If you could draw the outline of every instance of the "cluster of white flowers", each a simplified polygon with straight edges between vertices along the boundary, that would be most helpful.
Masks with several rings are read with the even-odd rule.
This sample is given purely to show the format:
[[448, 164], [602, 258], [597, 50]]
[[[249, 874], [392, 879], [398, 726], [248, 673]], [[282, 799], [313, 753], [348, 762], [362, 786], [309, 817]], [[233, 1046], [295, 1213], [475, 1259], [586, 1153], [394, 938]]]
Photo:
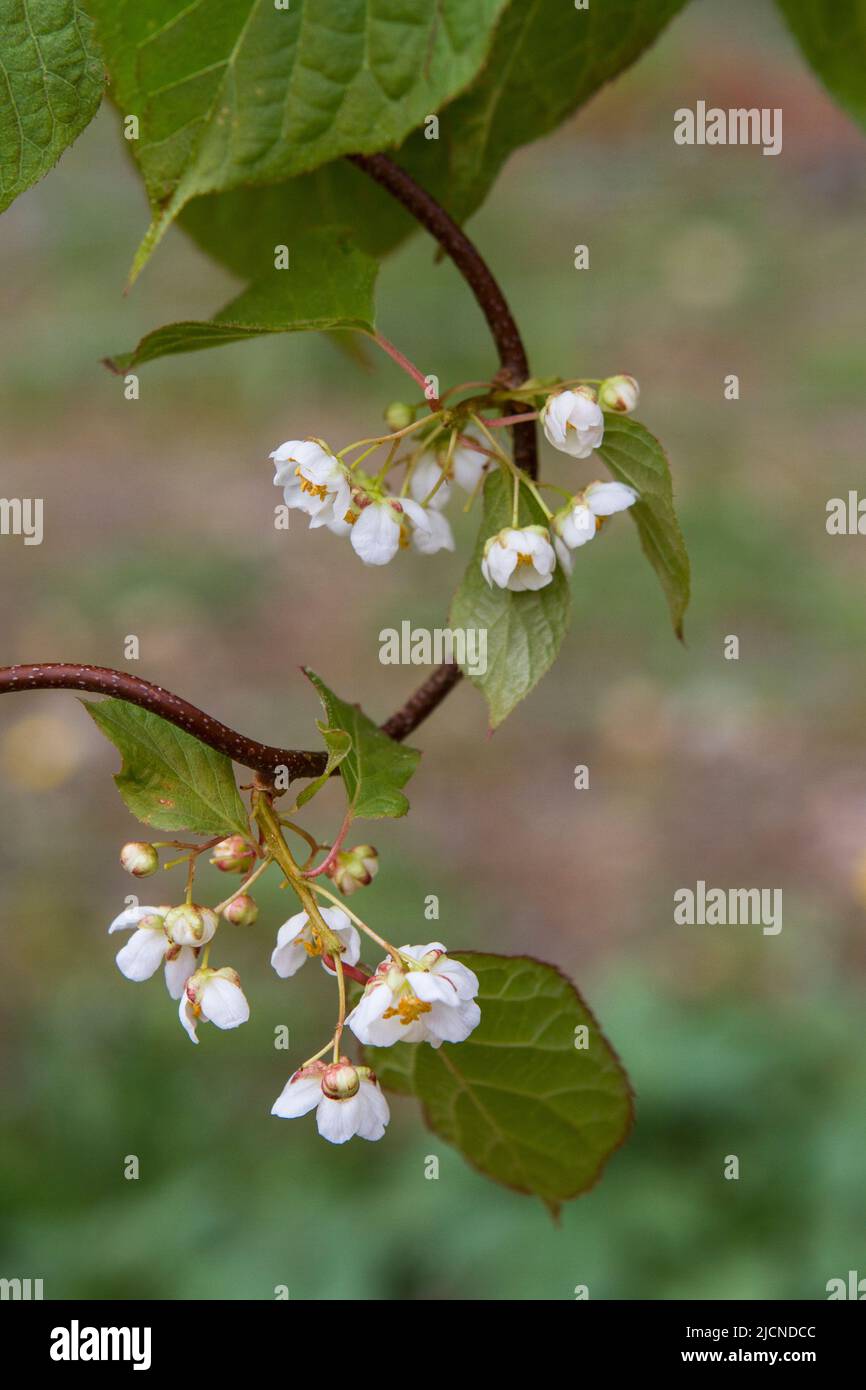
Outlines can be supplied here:
[[568, 575], [573, 569], [572, 551], [592, 540], [605, 518], [632, 506], [639, 499], [636, 490], [626, 484], [598, 481], [590, 484], [581, 492], [571, 497], [564, 507], [551, 518], [549, 526], [533, 525], [518, 528], [506, 527], [486, 541], [481, 562], [482, 572], [488, 584], [516, 591], [541, 589], [551, 582], [558, 561]]
[[[444, 944], [435, 941], [426, 945], [404, 946], [381, 963], [366, 985], [362, 997], [345, 1022], [363, 1044], [384, 1047], [400, 1042], [427, 1042], [436, 1049], [444, 1042], [463, 1042], [480, 1021], [480, 1009], [475, 1000], [480, 984], [472, 971], [447, 956]], [[342, 1058], [329, 1065], [319, 1060], [294, 1072], [271, 1110], [278, 1118], [298, 1118], [315, 1108], [319, 1133], [331, 1142], [341, 1143], [356, 1135], [372, 1141], [382, 1137], [391, 1114], [373, 1071]], [[300, 913], [281, 928], [273, 963], [279, 974], [293, 974], [308, 953], [319, 954], [310, 944], [307, 913]], [[355, 964], [359, 940], [346, 915], [339, 908], [323, 912], [329, 925], [346, 944], [346, 962]], [[282, 953], [299, 950], [297, 959]]]
[[[127, 979], [139, 982], [151, 978], [162, 964], [169, 995], [179, 1002], [179, 1022], [195, 1044], [199, 1022], [210, 1022], [220, 1029], [232, 1029], [249, 1020], [250, 1009], [236, 971], [232, 967], [210, 968], [206, 961], [219, 924], [218, 911], [228, 921], [245, 924], [255, 921], [258, 911], [249, 895], [240, 891], [216, 911], [187, 901], [179, 906], [128, 906], [110, 925], [109, 934], [131, 929], [132, 935], [116, 956], [117, 966]], [[384, 1047], [400, 1041], [429, 1043], [434, 1047], [465, 1040], [480, 1021], [477, 977], [461, 963], [450, 959], [442, 942], [393, 948], [372, 976], [354, 970], [353, 978], [366, 982], [361, 999], [344, 1021], [361, 1043]], [[281, 1118], [295, 1118], [316, 1108], [319, 1133], [331, 1142], [342, 1143], [356, 1135], [369, 1140], [382, 1138], [390, 1117], [388, 1104], [371, 1069], [337, 1054], [341, 1024], [337, 1027], [331, 1064], [315, 1058], [292, 1074], [271, 1112]], [[304, 910], [293, 915], [279, 928], [270, 963], [281, 978], [293, 977], [309, 959], [318, 957], [329, 975], [338, 973], [328, 951], [339, 942], [341, 967], [353, 971], [361, 957], [361, 936], [346, 911], [336, 906], [320, 908], [320, 916], [331, 935], [327, 945], [322, 939], [323, 929]], [[331, 875], [346, 894], [371, 881], [379, 867], [376, 850], [368, 844], [335, 854]], [[216, 844], [212, 862], [224, 872], [250, 873], [258, 852], [237, 834]], [[155, 846], [131, 842], [120, 854], [125, 869], [139, 878], [155, 872], [159, 862]], [[241, 902], [244, 910], [231, 912]]]
[[454, 548], [454, 537], [443, 510], [449, 498], [451, 480], [472, 494], [488, 462], [487, 454], [472, 446], [471, 439], [482, 444], [481, 437], [468, 427], [448, 459], [432, 450], [421, 452], [410, 468], [408, 494], [397, 496], [387, 491], [382, 483], [374, 482], [361, 473], [356, 474], [319, 439], [287, 440], [269, 455], [275, 465], [274, 485], [283, 488], [285, 505], [309, 515], [311, 528], [325, 527], [337, 535], [349, 535], [353, 549], [366, 564], [379, 566], [389, 563], [400, 549], [412, 545], [425, 556]]

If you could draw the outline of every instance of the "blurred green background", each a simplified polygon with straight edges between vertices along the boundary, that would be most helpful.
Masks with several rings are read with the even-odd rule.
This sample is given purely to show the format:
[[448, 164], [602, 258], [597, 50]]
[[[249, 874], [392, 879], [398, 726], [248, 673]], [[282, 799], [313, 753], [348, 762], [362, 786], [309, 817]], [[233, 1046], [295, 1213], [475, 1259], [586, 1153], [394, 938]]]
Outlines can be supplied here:
[[[370, 827], [384, 867], [362, 904], [388, 938], [425, 941], [424, 896], [439, 893], [445, 942], [541, 955], [573, 975], [629, 1069], [637, 1092], [637, 1129], [592, 1192], [566, 1208], [557, 1229], [540, 1204], [491, 1186], [423, 1128], [411, 1102], [397, 1102], [386, 1142], [334, 1148], [316, 1139], [313, 1122], [279, 1123], [268, 1112], [293, 1065], [321, 1044], [333, 986], [318, 970], [280, 983], [267, 960], [288, 904], [275, 888], [260, 893], [261, 919], [226, 948], [253, 1004], [249, 1026], [188, 1045], [159, 979], [137, 987], [120, 978], [105, 929], [134, 885], [116, 863], [120, 843], [138, 833], [109, 779], [117, 760], [69, 695], [46, 693], [0, 704], [2, 1122], [0, 1126], [0, 1276], [44, 1278], [46, 1297], [265, 1298], [282, 1284], [298, 1299], [569, 1299], [579, 1283], [595, 1298], [824, 1298], [827, 1279], [865, 1268], [863, 1159], [866, 1077], [862, 1030], [866, 885], [866, 641], [862, 538], [826, 535], [825, 504], [863, 479], [866, 142], [819, 88], [769, 5], [703, 0], [680, 17], [648, 56], [561, 133], [513, 159], [471, 230], [512, 297], [536, 374], [634, 372], [644, 391], [639, 415], [667, 444], [696, 579], [684, 650], [673, 640], [657, 586], [624, 519], [576, 563], [574, 628], [556, 669], [491, 741], [478, 693], [462, 687], [416, 736], [425, 753], [407, 820]], [[442, 623], [477, 520], [464, 522], [456, 555], [404, 556], [384, 571], [364, 570], [346, 543], [302, 527], [276, 533], [268, 451], [285, 437], [320, 434], [337, 446], [372, 432], [405, 381], [386, 359], [361, 371], [324, 339], [280, 337], [145, 366], [137, 403], [98, 362], [165, 320], [207, 315], [235, 288], [174, 231], [128, 299], [120, 292], [147, 213], [112, 114], [106, 110], [52, 174], [1, 218], [3, 495], [45, 497], [45, 544], [0, 544], [0, 661], [74, 660], [129, 667], [263, 740], [309, 746], [319, 707], [297, 668], [302, 660], [379, 718], [403, 701], [420, 673], [378, 664], [378, 631], [389, 625]], [[384, 268], [379, 295], [381, 329], [446, 383], [488, 374], [494, 365], [481, 316], [457, 277], [420, 235]], [[698, 101], [784, 108], [784, 153], [674, 146], [673, 111]], [[784, 931], [673, 926], [673, 891], [705, 882], [784, 889]], [[308, 822], [327, 839], [340, 812], [336, 785], [318, 800]], [[573, 790], [574, 764], [590, 765], [591, 790]], [[125, 635], [139, 635], [141, 661], [123, 662]], [[740, 375], [741, 400], [723, 400], [723, 377]], [[575, 244], [590, 245], [591, 270], [573, 269]], [[740, 661], [723, 660], [725, 635], [740, 636]], [[272, 1046], [278, 1024], [291, 1027], [291, 1053]], [[740, 1156], [740, 1181], [723, 1180], [726, 1155]], [[440, 1156], [440, 1180], [424, 1179], [427, 1154]], [[123, 1179], [128, 1154], [140, 1157], [140, 1180]], [[546, 458], [552, 476], [569, 477], [565, 460]]]

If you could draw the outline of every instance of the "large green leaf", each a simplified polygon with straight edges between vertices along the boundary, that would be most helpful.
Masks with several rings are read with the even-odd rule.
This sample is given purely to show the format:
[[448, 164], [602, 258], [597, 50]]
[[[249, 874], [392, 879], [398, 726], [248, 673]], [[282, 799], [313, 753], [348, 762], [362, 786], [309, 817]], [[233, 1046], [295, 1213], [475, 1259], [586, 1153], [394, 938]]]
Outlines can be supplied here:
[[75, 0], [0, 0], [0, 211], [9, 205], [18, 195], [46, 174], [94, 116], [101, 100], [104, 78], [101, 58], [94, 39], [92, 23]]
[[236, 785], [230, 759], [153, 713], [113, 697], [99, 703], [82, 702], [93, 721], [122, 754], [122, 769], [114, 778], [127, 807], [145, 824], [167, 830], [190, 830], [204, 835], [248, 833], [248, 818]]
[[553, 966], [528, 958], [462, 951], [454, 956], [478, 975], [481, 1022], [466, 1041], [435, 1049], [425, 1043], [364, 1050], [384, 1087], [419, 1098], [430, 1129], [458, 1148], [465, 1158], [488, 1177], [518, 1191], [539, 1196], [552, 1208], [592, 1187], [612, 1152], [626, 1139], [632, 1122], [632, 1098], [627, 1076], [593, 1016], [570, 981]]
[[[484, 491], [484, 512], [474, 554], [452, 602], [449, 622], [452, 628], [487, 630], [487, 670], [482, 674], [473, 674], [464, 666], [464, 673], [483, 693], [488, 704], [491, 728], [496, 728], [539, 681], [555, 660], [570, 619], [570, 591], [567, 577], [558, 566], [550, 584], [535, 592], [515, 592], [488, 585], [481, 572], [481, 562], [486, 539], [512, 524], [512, 488], [498, 469], [487, 478]], [[521, 488], [520, 525], [544, 523], [542, 510], [525, 488]]]
[[629, 511], [637, 526], [643, 549], [658, 576], [666, 596], [675, 632], [682, 639], [684, 614], [690, 598], [690, 569], [689, 560], [674, 508], [672, 484], [668, 460], [658, 440], [637, 421], [626, 416], [606, 412], [604, 438], [598, 452], [615, 478], [635, 488], [641, 498]]
[[133, 152], [142, 169], [155, 217], [134, 265], [139, 270], [172, 220], [193, 196], [266, 182], [307, 171], [351, 151], [374, 151], [398, 142], [471, 81], [488, 53], [493, 26], [507, 0], [344, 0], [296, 0], [286, 9], [267, 0], [128, 0], [91, 0], [119, 103], [140, 116], [141, 130]]
[[331, 730], [342, 730], [350, 736], [351, 746], [341, 761], [341, 772], [352, 817], [378, 818], [403, 816], [409, 809], [409, 802], [401, 790], [415, 770], [420, 756], [419, 751], [390, 739], [357, 705], [346, 703], [334, 694], [314, 672], [305, 667], [305, 673], [317, 690], [326, 712], [328, 724]]
[[372, 332], [374, 324], [374, 290], [378, 263], [349, 243], [342, 234], [331, 235], [321, 229], [304, 243], [303, 250], [290, 258], [289, 268], [275, 271], [270, 248], [271, 270], [209, 320], [179, 322], [163, 326], [147, 334], [132, 351], [107, 359], [107, 365], [119, 372], [163, 356], [200, 350], [268, 334], [315, 330], [352, 329]]
[[[439, 139], [428, 139], [422, 130], [410, 136], [393, 156], [461, 222], [482, 204], [507, 157], [517, 148], [550, 132], [581, 107], [598, 89], [634, 62], [687, 0], [603, 0], [580, 12], [567, 0], [512, 0], [498, 27], [490, 58], [468, 90], [440, 112]], [[270, 188], [240, 189], [225, 201], [213, 197], [188, 207], [182, 222], [205, 251], [230, 265], [243, 255], [242, 274], [256, 274], [256, 260], [264, 253], [248, 232], [259, 228], [266, 245], [282, 225], [302, 222], [307, 229], [320, 221], [347, 226], [362, 247], [382, 255], [404, 238], [415, 224], [390, 196], [357, 170], [336, 162], [308, 177], [289, 180]]]
[[866, 126], [866, 0], [776, 0], [809, 63], [837, 101], [862, 124]]

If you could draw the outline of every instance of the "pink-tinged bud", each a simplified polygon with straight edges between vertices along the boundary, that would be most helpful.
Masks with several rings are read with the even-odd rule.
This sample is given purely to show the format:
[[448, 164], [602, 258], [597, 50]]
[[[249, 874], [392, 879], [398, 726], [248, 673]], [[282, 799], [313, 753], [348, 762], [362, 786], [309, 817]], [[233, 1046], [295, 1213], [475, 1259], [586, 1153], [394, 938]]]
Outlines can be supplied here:
[[339, 854], [329, 874], [341, 893], [348, 896], [361, 887], [369, 885], [378, 872], [378, 854], [375, 848], [369, 845], [360, 845]]
[[256, 852], [253, 846], [242, 836], [237, 834], [220, 841], [214, 848], [210, 862], [223, 872], [234, 872], [247, 873], [251, 869], [256, 857]]
[[184, 904], [170, 910], [165, 916], [164, 926], [171, 940], [177, 945], [195, 947], [201, 946], [212, 940], [218, 925], [218, 919], [211, 909], [193, 904]]
[[392, 402], [385, 411], [385, 419], [391, 431], [398, 431], [407, 428], [415, 420], [415, 410], [413, 406], [402, 402]]
[[360, 1086], [360, 1081], [357, 1070], [349, 1062], [341, 1061], [327, 1066], [322, 1076], [322, 1089], [325, 1095], [332, 1099], [341, 1100], [349, 1099], [358, 1093]]
[[638, 403], [640, 394], [639, 385], [633, 377], [621, 374], [613, 376], [602, 382], [599, 392], [599, 402], [604, 409], [625, 413], [629, 413], [635, 409]]
[[229, 922], [238, 926], [249, 926], [255, 923], [259, 914], [258, 908], [253, 898], [248, 894], [242, 893], [230, 901], [223, 910], [223, 917]]
[[120, 862], [125, 871], [137, 877], [146, 877], [157, 871], [159, 867], [159, 856], [153, 845], [146, 842], [129, 842], [123, 846], [120, 855]]

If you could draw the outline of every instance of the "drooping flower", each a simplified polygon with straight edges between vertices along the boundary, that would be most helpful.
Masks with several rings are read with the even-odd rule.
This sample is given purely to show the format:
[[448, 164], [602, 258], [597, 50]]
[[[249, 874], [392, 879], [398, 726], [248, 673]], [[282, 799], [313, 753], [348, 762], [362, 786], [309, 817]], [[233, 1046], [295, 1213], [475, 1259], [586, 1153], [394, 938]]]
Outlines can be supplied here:
[[450, 498], [451, 490], [444, 458], [431, 451], [427, 451], [418, 458], [414, 466], [409, 483], [409, 491], [414, 500], [433, 509], [440, 510], [446, 506]]
[[197, 1022], [211, 1022], [221, 1029], [232, 1029], [248, 1021], [250, 1014], [249, 1005], [241, 989], [239, 975], [230, 967], [224, 967], [218, 970], [208, 968], [199, 970], [189, 977], [182, 992], [179, 1013], [180, 1022], [192, 1041], [197, 1044]]
[[[271, 956], [271, 964], [280, 978], [288, 978], [294, 975], [309, 958], [323, 955], [323, 946], [314, 929], [306, 912], [302, 911], [290, 917], [279, 929], [276, 946]], [[343, 961], [354, 966], [360, 958], [361, 946], [359, 934], [346, 913], [339, 907], [321, 908], [323, 919], [344, 944]], [[323, 967], [332, 974], [336, 973], [322, 960]]]
[[[472, 494], [477, 487], [483, 474], [490, 464], [489, 450], [490, 445], [477, 426], [470, 424], [463, 429], [452, 453], [451, 466], [455, 482], [466, 492]], [[482, 448], [474, 448], [471, 442], [465, 442], [476, 440]]]
[[297, 1071], [289, 1080], [273, 1106], [271, 1113], [281, 1118], [297, 1118], [315, 1109], [319, 1134], [330, 1142], [340, 1144], [356, 1135], [367, 1140], [378, 1140], [383, 1136], [390, 1117], [388, 1102], [380, 1089], [374, 1073], [367, 1067], [355, 1067], [344, 1057], [339, 1062], [328, 1064], [319, 1060]]
[[400, 548], [409, 545], [412, 526], [422, 531], [429, 530], [430, 524], [427, 511], [411, 498], [405, 497], [398, 500], [394, 498], [372, 501], [362, 509], [351, 529], [351, 544], [361, 559], [368, 565], [381, 565], [389, 563]]
[[541, 589], [551, 582], [556, 564], [556, 558], [548, 530], [539, 524], [520, 528], [505, 528], [486, 542], [481, 563], [482, 573], [488, 584], [516, 591]]
[[540, 416], [546, 438], [557, 449], [577, 458], [587, 458], [602, 442], [604, 431], [604, 418], [603, 413], [591, 389], [580, 387], [575, 390], [564, 390], [548, 398]]
[[345, 468], [339, 460], [316, 440], [288, 440], [269, 455], [275, 464], [274, 484], [283, 487], [285, 504], [290, 508], [302, 509], [310, 517], [310, 527], [315, 528], [343, 518], [349, 510], [351, 499], [351, 489]]
[[195, 969], [196, 956], [194, 950], [173, 940], [166, 929], [165, 920], [170, 908], [166, 906], [157, 907], [143, 906], [127, 909], [117, 916], [109, 927], [109, 934], [122, 930], [134, 929], [133, 934], [116, 956], [116, 962], [122, 974], [131, 981], [140, 982], [150, 978], [164, 962], [165, 983], [171, 998], [179, 1000], [187, 979]]
[[409, 957], [414, 964], [396, 963], [391, 957], [382, 962], [365, 987], [363, 997], [345, 1021], [361, 1043], [376, 1046], [388, 1046], [399, 1041], [415, 1042], [426, 1041], [437, 1049], [443, 1042], [459, 1042], [465, 1040], [480, 1021], [480, 1009], [475, 1000], [479, 987], [478, 978], [467, 967], [447, 956], [445, 946], [434, 941], [426, 945], [400, 947], [400, 955]]

